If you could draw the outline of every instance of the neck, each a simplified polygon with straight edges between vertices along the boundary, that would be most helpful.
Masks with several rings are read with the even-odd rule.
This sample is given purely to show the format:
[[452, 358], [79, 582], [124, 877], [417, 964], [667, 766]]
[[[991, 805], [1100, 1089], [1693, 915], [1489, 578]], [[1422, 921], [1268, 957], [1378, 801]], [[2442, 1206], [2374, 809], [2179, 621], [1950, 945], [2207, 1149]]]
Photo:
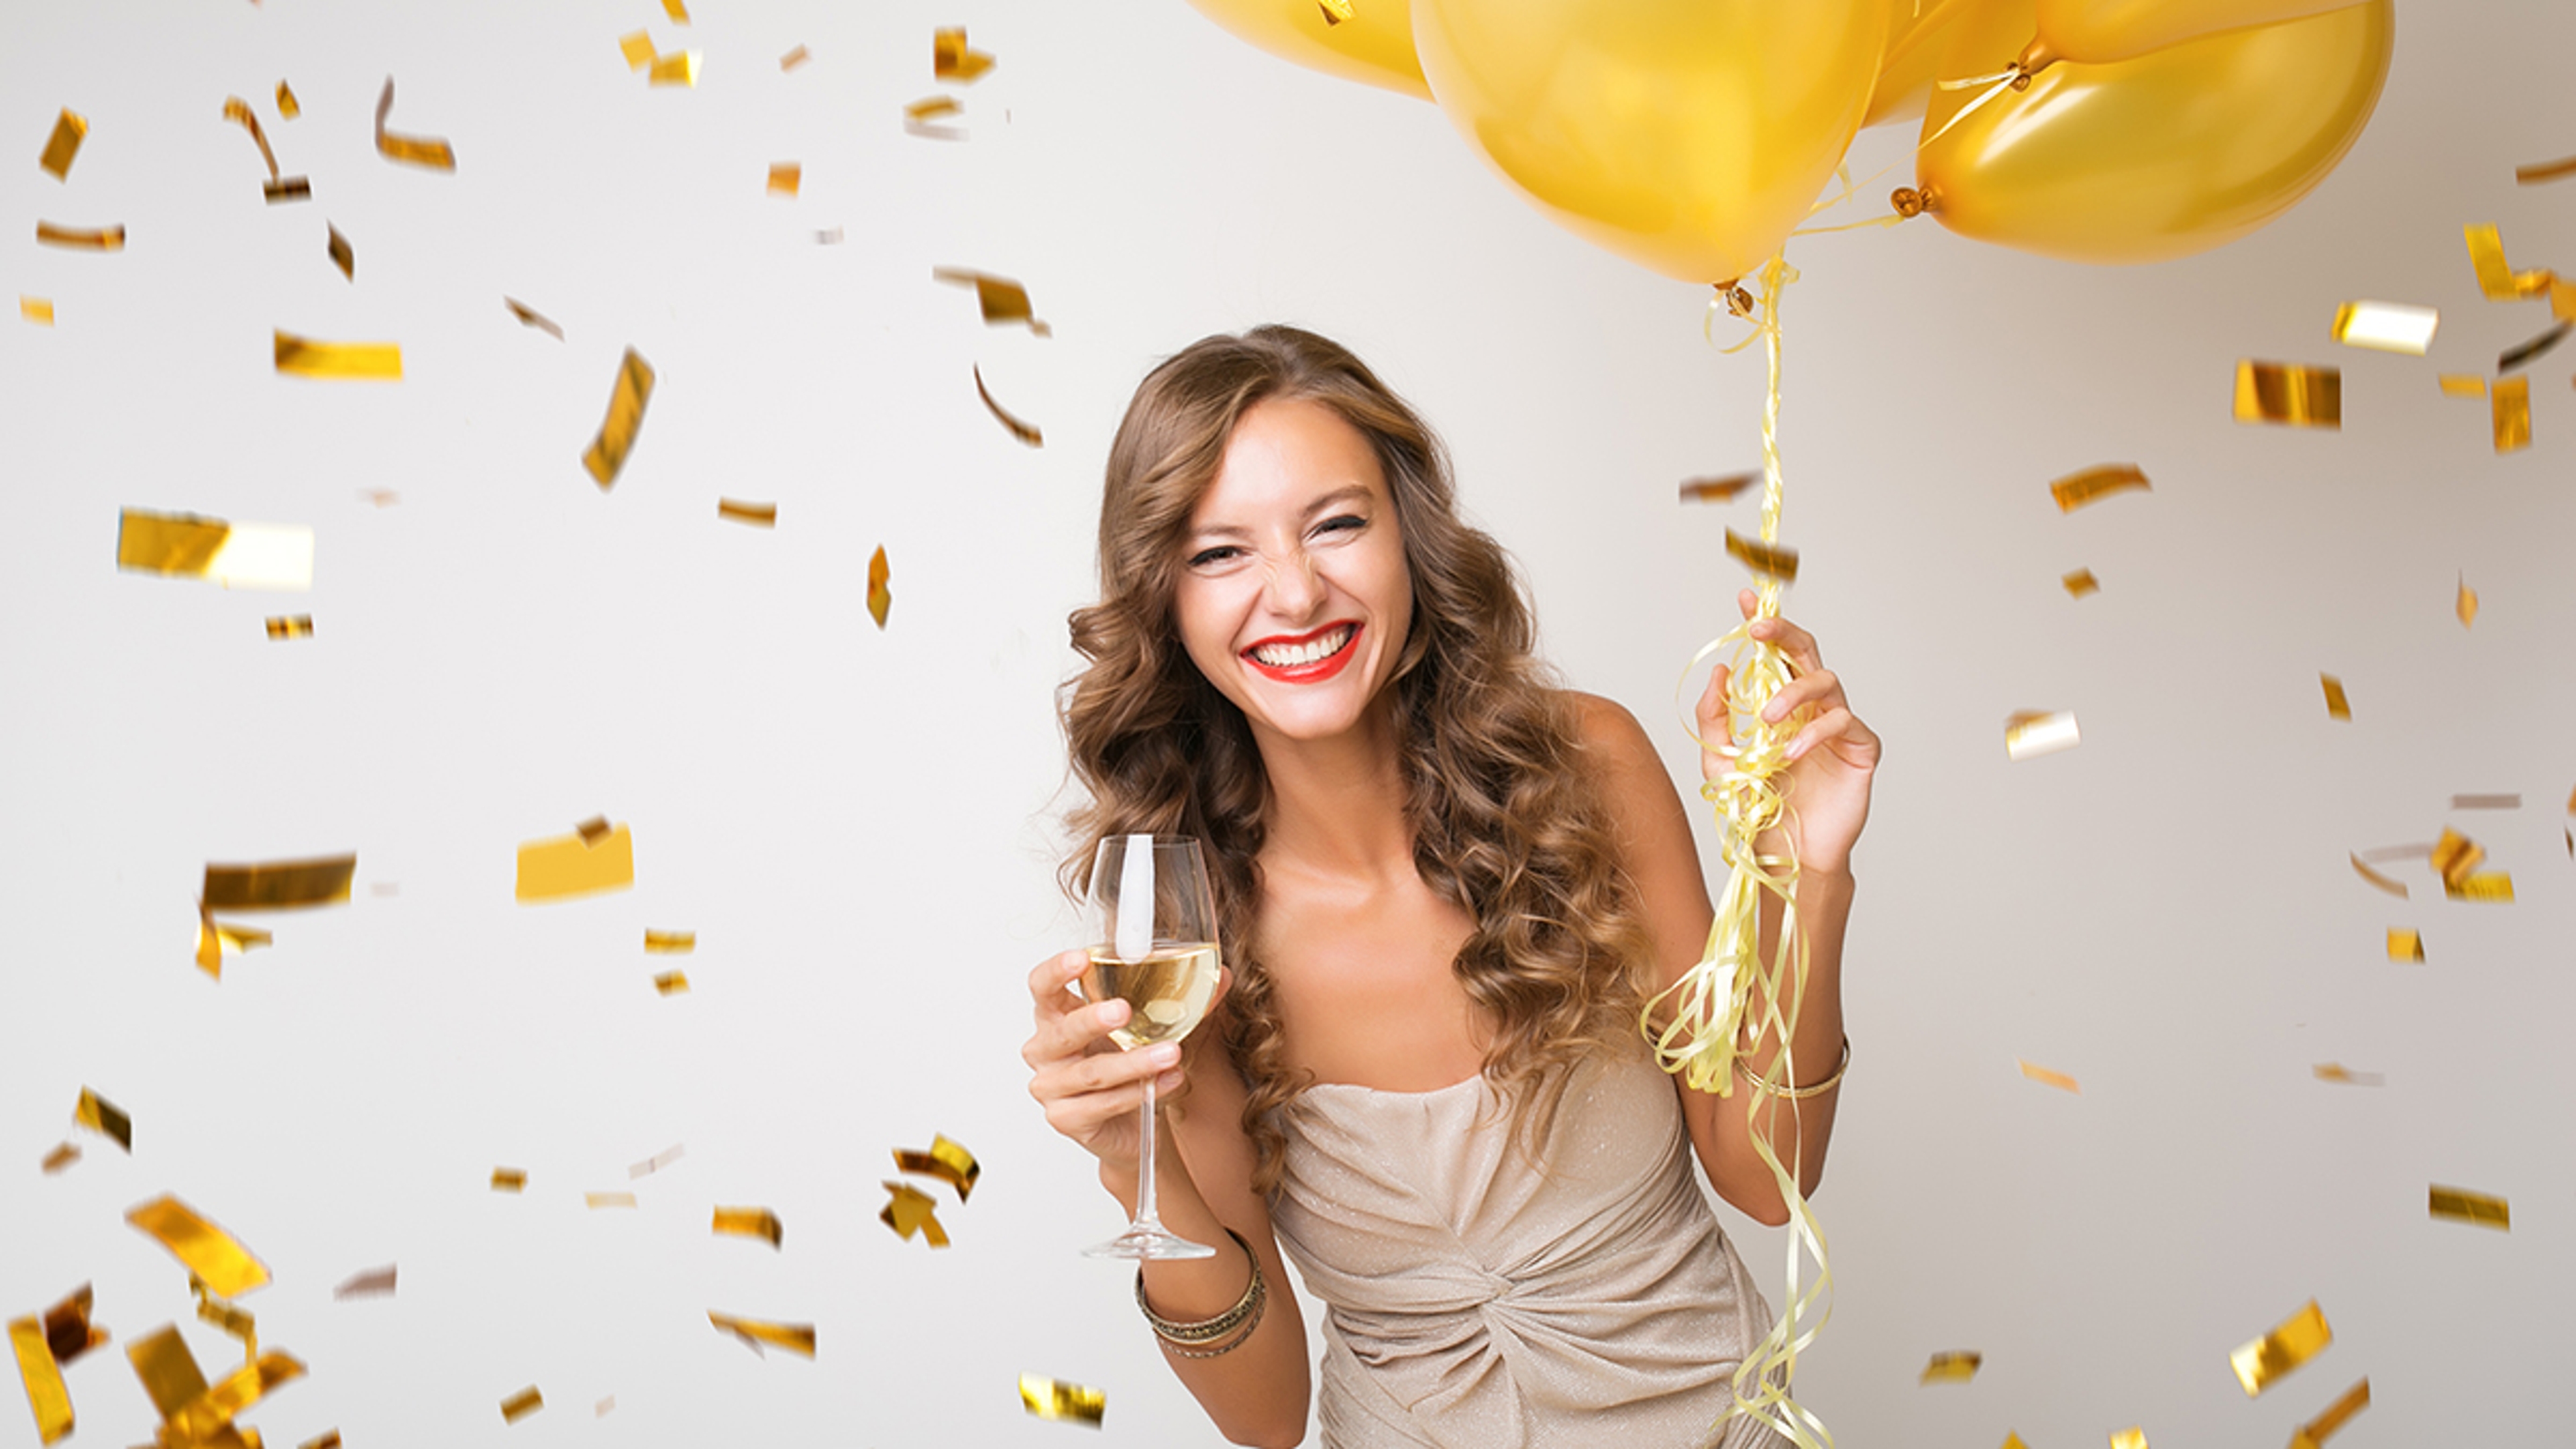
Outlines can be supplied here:
[[1327, 740], [1290, 740], [1256, 729], [1256, 741], [1269, 782], [1270, 808], [1265, 825], [1264, 855], [1305, 870], [1343, 876], [1382, 876], [1414, 871], [1412, 830], [1405, 809], [1406, 790], [1400, 766], [1392, 696], [1384, 696], [1355, 729]]

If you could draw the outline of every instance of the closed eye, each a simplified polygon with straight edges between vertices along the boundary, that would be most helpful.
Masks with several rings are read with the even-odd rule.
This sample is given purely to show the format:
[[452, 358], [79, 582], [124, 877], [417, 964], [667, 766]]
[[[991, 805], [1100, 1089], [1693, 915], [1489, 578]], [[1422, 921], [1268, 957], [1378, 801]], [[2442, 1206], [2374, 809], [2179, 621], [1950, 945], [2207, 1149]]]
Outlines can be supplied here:
[[1324, 521], [1317, 526], [1317, 533], [1358, 530], [1367, 527], [1367, 520], [1357, 515], [1339, 515]]
[[1187, 567], [1200, 568], [1231, 560], [1242, 552], [1237, 546], [1222, 545], [1206, 549], [1189, 557]]

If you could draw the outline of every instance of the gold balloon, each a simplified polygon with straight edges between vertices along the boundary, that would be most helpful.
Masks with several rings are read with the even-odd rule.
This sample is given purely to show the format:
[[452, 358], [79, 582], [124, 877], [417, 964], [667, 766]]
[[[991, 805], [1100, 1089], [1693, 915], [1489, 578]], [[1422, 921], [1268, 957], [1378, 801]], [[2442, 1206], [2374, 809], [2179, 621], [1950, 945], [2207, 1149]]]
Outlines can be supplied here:
[[2309, 17], [2360, 4], [2363, 0], [2037, 0], [2036, 29], [2040, 51], [2026, 55], [2023, 68], [2033, 70], [2052, 60], [2104, 63], [2128, 59], [2223, 31]]
[[[1950, 118], [1986, 94], [1982, 89], [1935, 92], [1916, 159], [1918, 184], [1941, 223], [1962, 235], [2059, 258], [2098, 263], [2144, 262], [2183, 256], [2221, 245], [2268, 223], [2314, 188], [2345, 154], [2373, 110], [2389, 66], [2394, 28], [2392, 0], [2368, 0], [2337, 11], [2269, 26], [2221, 33], [2112, 65], [2054, 64], [2019, 90], [2005, 89], [1946, 131]], [[2009, 64], [2032, 23], [2033, 0], [1981, 11], [1952, 41], [1947, 62], [1957, 75], [1988, 73]]]
[[1807, 214], [1857, 128], [1875, 81], [1889, 6], [1882, 0], [1414, 0], [1416, 48], [1443, 112], [1478, 151], [1548, 216], [1578, 235], [1672, 277], [1704, 283], [1732, 280], [1756, 270]]
[[1993, 0], [1889, 0], [1889, 26], [1876, 86], [1862, 124], [1864, 128], [1916, 119], [1925, 112], [1936, 81], [1948, 78], [1945, 61], [1949, 36], [1971, 9], [1992, 8]]
[[1432, 95], [1415, 56], [1409, 0], [1345, 0], [1329, 7], [1320, 0], [1189, 0], [1195, 8], [1235, 36], [1277, 56], [1315, 70], [1429, 100]]

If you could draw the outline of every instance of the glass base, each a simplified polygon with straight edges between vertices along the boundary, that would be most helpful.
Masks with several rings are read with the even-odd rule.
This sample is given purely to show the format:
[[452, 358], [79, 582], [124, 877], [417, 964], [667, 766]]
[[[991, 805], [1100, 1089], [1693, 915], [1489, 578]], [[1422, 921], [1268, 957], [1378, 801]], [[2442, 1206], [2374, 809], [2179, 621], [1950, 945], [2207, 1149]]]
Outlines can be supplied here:
[[1129, 1260], [1181, 1260], [1213, 1257], [1216, 1250], [1169, 1232], [1156, 1222], [1134, 1222], [1116, 1238], [1085, 1248], [1082, 1253], [1087, 1257]]

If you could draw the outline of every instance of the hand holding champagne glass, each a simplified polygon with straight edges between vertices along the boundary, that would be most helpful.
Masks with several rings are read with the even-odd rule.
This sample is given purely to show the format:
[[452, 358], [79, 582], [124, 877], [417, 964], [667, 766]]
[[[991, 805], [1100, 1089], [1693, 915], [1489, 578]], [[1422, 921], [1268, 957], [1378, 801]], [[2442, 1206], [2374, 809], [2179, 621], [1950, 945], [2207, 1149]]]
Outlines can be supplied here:
[[[1201, 1021], [1213, 997], [1221, 972], [1214, 903], [1197, 841], [1187, 837], [1138, 835], [1106, 837], [1099, 843], [1090, 880], [1089, 906], [1096, 937], [1079, 984], [1084, 997], [1094, 1002], [1122, 997], [1132, 1008], [1126, 1024], [1109, 1032], [1122, 1051], [1183, 1038]], [[1212, 1256], [1214, 1249], [1168, 1232], [1158, 1219], [1155, 1186], [1156, 1102], [1154, 1078], [1145, 1077], [1139, 1140], [1137, 1206], [1134, 1222], [1118, 1237], [1085, 1250], [1091, 1256], [1133, 1259], [1174, 1259]]]

